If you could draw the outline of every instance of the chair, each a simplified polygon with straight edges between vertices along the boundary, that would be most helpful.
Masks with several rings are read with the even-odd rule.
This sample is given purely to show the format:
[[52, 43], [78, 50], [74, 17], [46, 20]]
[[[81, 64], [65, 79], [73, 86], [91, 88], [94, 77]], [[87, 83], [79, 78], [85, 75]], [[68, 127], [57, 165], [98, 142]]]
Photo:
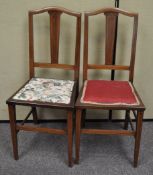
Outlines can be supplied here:
[[[81, 14], [76, 12], [71, 11], [60, 7], [48, 7], [46, 8], [29, 11], [29, 61], [30, 77], [28, 81], [12, 96], [6, 102], [8, 105], [10, 123], [12, 139], [13, 147], [14, 159], [17, 160], [18, 156], [17, 133], [21, 130], [26, 131], [39, 132], [43, 132], [51, 134], [67, 135], [68, 139], [68, 165], [72, 166], [73, 163], [72, 158], [72, 134], [73, 126], [72, 126], [74, 107], [78, 91], [79, 79], [80, 50], [81, 26]], [[48, 13], [49, 17], [50, 25], [49, 29], [50, 33], [50, 41], [51, 61], [50, 63], [42, 62], [35, 61], [34, 48], [34, 29], [33, 20], [36, 15], [39, 19], [39, 14], [44, 14]], [[74, 40], [75, 46], [75, 52], [73, 60], [73, 64], [61, 64], [58, 59], [59, 49], [60, 22], [62, 14], [65, 14], [65, 19], [68, 16], [75, 22], [76, 28], [73, 34], [75, 38]], [[37, 107], [44, 108], [55, 108], [59, 109], [66, 110], [67, 114], [67, 128], [65, 129], [46, 128], [34, 126], [30, 126], [25, 123], [31, 114], [33, 115], [33, 119], [36, 124], [38, 122], [37, 113]], [[66, 80], [46, 78], [35, 77], [35, 68], [63, 69], [65, 71], [73, 71], [73, 80]], [[16, 105], [26, 106], [30, 106], [31, 110], [23, 121], [20, 125], [16, 123]]]
[[[134, 167], [137, 167], [138, 163], [138, 160], [140, 144], [142, 125], [143, 116], [145, 107], [136, 90], [133, 84], [134, 68], [135, 63], [136, 41], [137, 37], [138, 17], [138, 13], [130, 13], [117, 8], [106, 8], [98, 10], [84, 13], [85, 18], [84, 27], [84, 43], [83, 76], [83, 86], [80, 92], [76, 102], [76, 157], [75, 162], [79, 164], [80, 139], [80, 134], [98, 134], [115, 135], [132, 136], [135, 138], [134, 159]], [[132, 42], [130, 64], [128, 65], [113, 65], [112, 61], [114, 45], [116, 20], [119, 15], [128, 18], [128, 17], [134, 21], [133, 26]], [[105, 28], [106, 32], [105, 45], [105, 64], [90, 64], [89, 61], [88, 51], [89, 29], [89, 20], [91, 16], [94, 20], [94, 16], [101, 15], [102, 18], [102, 13], [106, 19], [106, 24]], [[117, 129], [114, 130], [86, 128], [82, 126], [82, 121], [84, 118], [85, 111], [90, 109], [91, 110], [95, 109], [98, 110], [122, 110], [126, 111], [124, 129], [117, 130]], [[90, 69], [95, 70], [106, 70], [110, 71], [113, 70], [124, 71], [128, 71], [129, 81], [113, 80], [115, 81], [107, 80], [97, 80], [89, 79], [89, 75], [88, 73]], [[130, 111], [132, 111], [136, 119], [136, 130], [134, 127], [131, 120], [130, 115]], [[128, 130], [128, 122], [132, 129], [133, 130]]]

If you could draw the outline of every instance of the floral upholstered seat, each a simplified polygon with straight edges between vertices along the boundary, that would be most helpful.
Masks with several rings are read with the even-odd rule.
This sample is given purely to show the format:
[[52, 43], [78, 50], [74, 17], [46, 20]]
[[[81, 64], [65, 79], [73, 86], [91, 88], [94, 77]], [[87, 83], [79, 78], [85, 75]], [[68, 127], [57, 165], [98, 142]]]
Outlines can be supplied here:
[[83, 90], [83, 94], [81, 100], [82, 103], [98, 104], [107, 105], [139, 105], [139, 102], [135, 93], [133, 87], [131, 83], [127, 81], [115, 81], [97, 80], [89, 80], [85, 82]]
[[31, 101], [49, 102], [54, 103], [60, 103], [69, 104], [70, 102], [72, 92], [74, 84], [74, 81], [66, 80], [47, 79], [41, 78], [32, 78], [17, 94], [12, 98], [16, 100]]

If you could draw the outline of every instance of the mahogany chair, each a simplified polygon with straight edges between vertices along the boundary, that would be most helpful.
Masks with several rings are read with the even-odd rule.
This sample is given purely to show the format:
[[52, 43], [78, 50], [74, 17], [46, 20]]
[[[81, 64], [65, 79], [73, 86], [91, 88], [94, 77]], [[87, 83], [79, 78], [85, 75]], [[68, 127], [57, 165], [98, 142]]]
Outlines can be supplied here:
[[[60, 7], [48, 7], [41, 9], [33, 10], [29, 11], [29, 62], [30, 76], [28, 81], [12, 96], [6, 102], [8, 105], [10, 123], [12, 139], [13, 147], [14, 159], [17, 160], [18, 158], [18, 150], [17, 135], [20, 130], [26, 131], [39, 132], [43, 132], [51, 134], [67, 135], [68, 141], [68, 165], [72, 167], [72, 128], [73, 130], [72, 124], [75, 101], [78, 93], [79, 74], [80, 54], [81, 25], [81, 13], [74, 12]], [[33, 20], [35, 15], [39, 18], [38, 14], [44, 14], [48, 13], [49, 17], [50, 25], [49, 29], [50, 33], [50, 42], [51, 60], [49, 63], [36, 61], [34, 51], [34, 29]], [[73, 64], [63, 64], [59, 63], [59, 56], [60, 22], [62, 14], [65, 14], [65, 19], [68, 15], [73, 20], [76, 27], [74, 34], [75, 52], [73, 60]], [[33, 115], [33, 119], [36, 124], [38, 120], [37, 117], [37, 107], [46, 108], [54, 108], [68, 111], [67, 112], [67, 128], [65, 129], [46, 128], [33, 126], [29, 126], [25, 123], [31, 114]], [[43, 78], [35, 77], [35, 68], [47, 68], [62, 69], [65, 71], [73, 71], [73, 80], [63, 80], [47, 78]], [[31, 110], [21, 124], [16, 123], [16, 105], [30, 106]], [[70, 22], [70, 27], [72, 24]], [[71, 30], [71, 27], [68, 29]]]
[[[138, 13], [130, 13], [117, 8], [106, 8], [98, 10], [85, 13], [84, 30], [84, 47], [83, 70], [83, 86], [77, 99], [76, 104], [76, 163], [79, 163], [80, 139], [80, 134], [99, 134], [114, 135], [133, 136], [135, 140], [134, 157], [134, 167], [137, 167], [138, 161], [139, 152], [141, 135], [143, 115], [144, 113], [145, 107], [136, 90], [133, 84], [134, 69], [135, 61], [136, 43], [137, 37], [138, 17]], [[132, 40], [132, 44], [130, 56], [130, 61], [129, 65], [113, 65], [112, 58], [113, 58], [113, 54], [115, 35], [115, 30], [116, 20], [119, 15], [133, 20], [132, 28], [133, 28]], [[124, 129], [117, 130], [103, 129], [99, 129], [87, 128], [83, 127], [81, 123], [84, 117], [85, 111], [89, 109], [104, 110], [122, 110], [126, 111]], [[104, 64], [89, 64], [88, 47], [88, 41], [90, 36], [89, 31], [89, 19], [93, 18], [98, 15], [103, 15], [106, 20], [106, 26], [105, 28], [106, 32], [105, 37], [105, 53]], [[113, 80], [115, 81], [107, 80], [95, 80], [89, 79], [89, 70], [108, 70], [110, 73], [110, 70], [119, 71], [128, 71], [129, 79], [125, 81]], [[133, 125], [130, 117], [130, 111], [132, 111], [136, 119], [136, 129]], [[132, 129], [128, 131], [128, 124], [129, 122]]]

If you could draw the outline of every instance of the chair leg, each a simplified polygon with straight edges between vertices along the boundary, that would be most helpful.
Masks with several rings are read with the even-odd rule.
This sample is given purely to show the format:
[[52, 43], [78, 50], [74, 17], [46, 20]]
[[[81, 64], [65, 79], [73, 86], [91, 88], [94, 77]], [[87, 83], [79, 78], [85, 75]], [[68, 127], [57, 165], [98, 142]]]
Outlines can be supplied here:
[[134, 155], [134, 167], [137, 167], [138, 163], [139, 152], [140, 148], [141, 135], [142, 129], [142, 128], [143, 113], [145, 112], [142, 111], [138, 111], [137, 115], [136, 128], [135, 144]]
[[82, 110], [76, 110], [76, 141], [75, 150], [76, 148], [75, 152], [76, 150], [75, 155], [76, 153], [75, 162], [77, 164], [79, 164], [79, 159], [80, 145], [80, 138], [81, 124], [81, 118]]
[[84, 109], [82, 112], [82, 113], [81, 126], [84, 127], [85, 127], [86, 114], [86, 110]]
[[32, 111], [33, 119], [34, 124], [38, 124], [38, 120], [36, 107], [32, 107]]
[[126, 110], [125, 116], [124, 129], [127, 130], [128, 130], [128, 124], [130, 112], [130, 110]]
[[112, 110], [109, 110], [109, 121], [112, 121]]
[[17, 160], [18, 160], [19, 156], [18, 158], [18, 147], [17, 136], [16, 121], [16, 112], [15, 105], [10, 105], [10, 104], [8, 105], [9, 115], [10, 123], [11, 133], [13, 148], [14, 159]]
[[68, 139], [68, 163], [69, 167], [72, 167], [73, 165], [72, 154], [73, 140], [73, 112], [72, 111], [68, 111], [67, 127]]

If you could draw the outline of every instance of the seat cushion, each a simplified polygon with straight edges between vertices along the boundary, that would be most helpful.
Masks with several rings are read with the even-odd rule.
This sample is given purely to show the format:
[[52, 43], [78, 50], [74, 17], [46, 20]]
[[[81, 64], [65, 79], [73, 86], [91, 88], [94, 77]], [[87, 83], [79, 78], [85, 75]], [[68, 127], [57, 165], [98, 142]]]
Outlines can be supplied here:
[[139, 103], [133, 88], [130, 82], [126, 81], [116, 81], [98, 80], [89, 80], [85, 82], [83, 90], [83, 94], [81, 98], [81, 102], [84, 103], [94, 104], [111, 105], [138, 105]]
[[74, 81], [66, 80], [47, 79], [41, 78], [32, 78], [17, 94], [12, 98], [16, 100], [31, 101], [38, 101], [45, 102], [60, 103], [69, 104], [71, 99], [71, 96], [74, 84]]

